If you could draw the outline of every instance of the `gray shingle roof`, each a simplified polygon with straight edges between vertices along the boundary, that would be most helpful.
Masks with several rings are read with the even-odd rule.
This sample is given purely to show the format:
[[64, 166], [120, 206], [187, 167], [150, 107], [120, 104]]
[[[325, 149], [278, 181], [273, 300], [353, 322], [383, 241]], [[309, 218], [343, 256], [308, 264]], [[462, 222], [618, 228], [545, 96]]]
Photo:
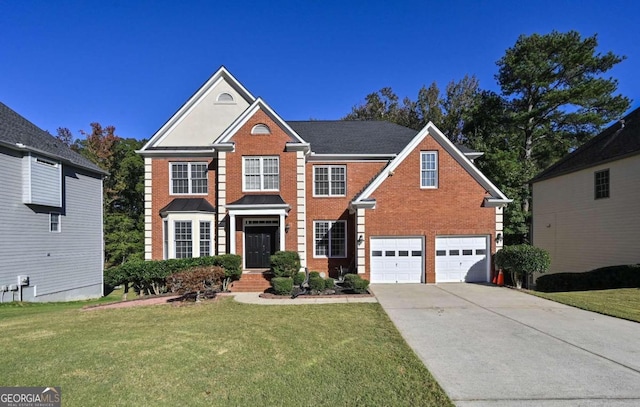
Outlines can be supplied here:
[[286, 121], [298, 135], [311, 144], [311, 148], [314, 153], [321, 154], [398, 154], [414, 137], [418, 133], [415, 130], [392, 123], [381, 121]]
[[53, 158], [57, 158], [75, 165], [98, 173], [105, 174], [105, 172], [90, 161], [74, 151], [51, 135], [36, 126], [1, 102], [0, 103], [0, 142], [12, 148], [19, 148], [15, 144], [22, 144], [29, 150], [33, 150]]
[[169, 212], [215, 212], [215, 208], [204, 198], [176, 198], [167, 205], [160, 210], [160, 214], [163, 215]]
[[617, 122], [547, 169], [536, 176], [531, 182], [535, 182], [555, 177], [587, 168], [635, 154], [640, 154], [640, 107], [630, 113], [621, 120]]

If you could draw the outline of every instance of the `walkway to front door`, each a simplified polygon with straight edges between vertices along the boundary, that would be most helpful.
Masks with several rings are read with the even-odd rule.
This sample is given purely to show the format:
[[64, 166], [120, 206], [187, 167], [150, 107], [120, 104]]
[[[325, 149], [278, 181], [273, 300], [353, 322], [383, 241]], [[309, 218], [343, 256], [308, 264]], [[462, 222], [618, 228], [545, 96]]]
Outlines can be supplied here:
[[278, 228], [275, 226], [259, 226], [255, 227], [246, 227], [245, 232], [245, 268], [270, 268], [270, 256], [275, 253], [277, 247], [279, 246], [277, 241], [278, 233]]

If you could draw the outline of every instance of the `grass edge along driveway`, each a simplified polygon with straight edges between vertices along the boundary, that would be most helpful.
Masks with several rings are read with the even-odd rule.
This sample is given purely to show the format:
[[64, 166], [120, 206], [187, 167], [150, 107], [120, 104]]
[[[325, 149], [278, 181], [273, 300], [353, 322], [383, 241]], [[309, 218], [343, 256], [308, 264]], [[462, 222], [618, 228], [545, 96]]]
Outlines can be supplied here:
[[529, 291], [530, 294], [543, 298], [590, 311], [636, 322], [640, 322], [640, 288], [623, 288], [620, 289], [561, 292], [549, 293], [534, 291]]
[[343, 304], [284, 306], [265, 306], [240, 304], [229, 298], [216, 301], [175, 307], [170, 305], [101, 310], [85, 312], [79, 310], [80, 305], [54, 304], [26, 306], [0, 306], [0, 347], [5, 355], [0, 371], [3, 386], [61, 386], [63, 406], [197, 405], [288, 405], [451, 406], [451, 402], [418, 358], [404, 341], [379, 304]]

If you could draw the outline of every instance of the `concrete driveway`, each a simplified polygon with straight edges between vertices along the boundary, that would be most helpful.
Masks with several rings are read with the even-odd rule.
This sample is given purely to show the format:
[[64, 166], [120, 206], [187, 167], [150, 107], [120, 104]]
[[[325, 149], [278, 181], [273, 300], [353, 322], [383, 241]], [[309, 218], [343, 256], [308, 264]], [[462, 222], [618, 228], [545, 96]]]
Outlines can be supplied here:
[[371, 287], [382, 306], [407, 341], [457, 406], [640, 406], [640, 324], [577, 309], [501, 287], [461, 283], [436, 285], [376, 284]]

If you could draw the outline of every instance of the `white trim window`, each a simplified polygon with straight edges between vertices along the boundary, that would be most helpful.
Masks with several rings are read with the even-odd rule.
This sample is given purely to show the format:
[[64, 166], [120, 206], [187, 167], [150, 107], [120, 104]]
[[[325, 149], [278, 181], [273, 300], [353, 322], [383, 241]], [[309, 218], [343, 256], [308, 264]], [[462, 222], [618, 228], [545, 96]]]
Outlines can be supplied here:
[[208, 193], [208, 164], [205, 162], [172, 162], [170, 165], [170, 195], [204, 195]]
[[314, 196], [346, 196], [346, 166], [317, 165], [313, 167], [314, 183]]
[[61, 218], [60, 213], [52, 212], [50, 213], [49, 214], [49, 231], [53, 233], [57, 233], [61, 232], [61, 227], [60, 222]]
[[199, 236], [200, 234], [199, 247], [200, 248], [199, 255], [200, 257], [211, 256], [211, 222], [207, 221], [199, 221]]
[[243, 157], [243, 191], [279, 191], [279, 156], [268, 156], [266, 157]]
[[421, 188], [425, 188], [434, 189], [438, 188], [438, 151], [422, 151], [421, 154]]
[[314, 221], [314, 257], [341, 258], [346, 258], [347, 245], [346, 226], [346, 221]]
[[175, 258], [179, 259], [182, 258], [189, 258], [193, 257], [192, 227], [192, 221], [174, 221], [174, 238]]

